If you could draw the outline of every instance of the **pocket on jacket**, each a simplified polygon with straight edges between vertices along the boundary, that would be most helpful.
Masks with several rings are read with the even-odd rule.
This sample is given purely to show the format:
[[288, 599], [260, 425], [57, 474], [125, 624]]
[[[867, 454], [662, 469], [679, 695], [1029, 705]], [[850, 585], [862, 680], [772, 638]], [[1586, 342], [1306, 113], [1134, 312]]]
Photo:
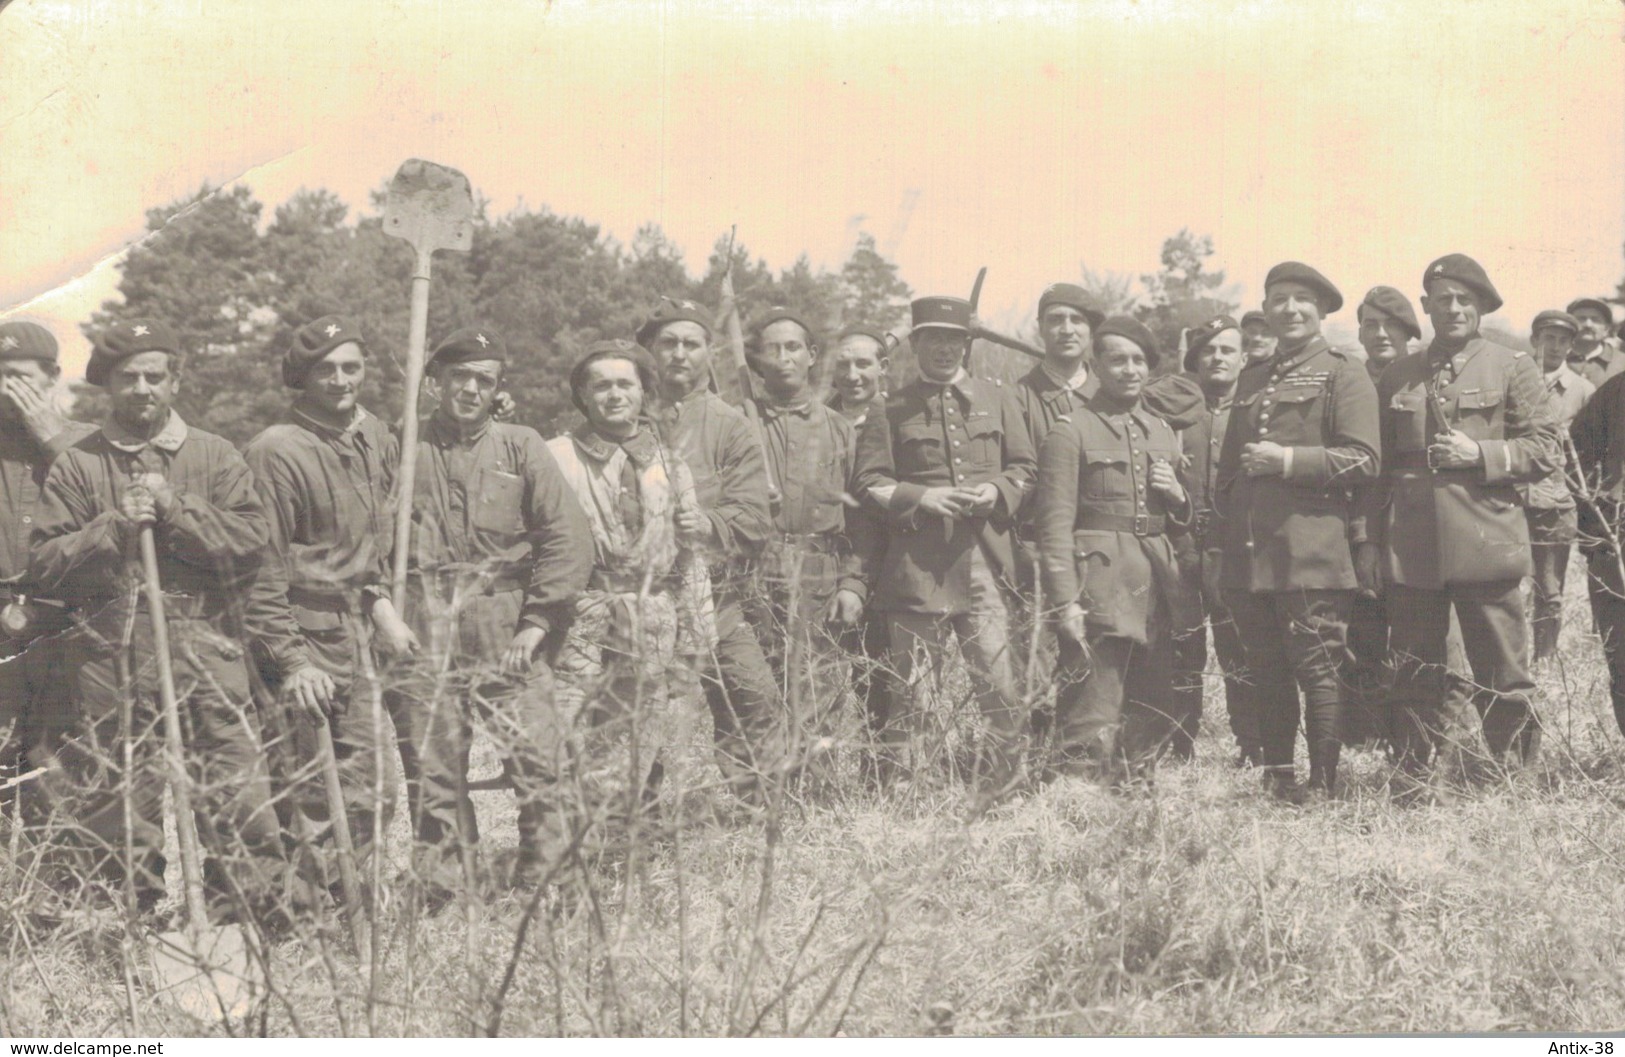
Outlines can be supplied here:
[[1088, 499], [1129, 499], [1132, 493], [1129, 483], [1130, 469], [1127, 453], [1111, 452], [1107, 453], [1086, 453], [1083, 469], [1083, 493]]
[[479, 476], [480, 487], [474, 500], [473, 524], [477, 529], [497, 533], [518, 533], [524, 530], [522, 512], [523, 480], [519, 475], [493, 469], [483, 469]]

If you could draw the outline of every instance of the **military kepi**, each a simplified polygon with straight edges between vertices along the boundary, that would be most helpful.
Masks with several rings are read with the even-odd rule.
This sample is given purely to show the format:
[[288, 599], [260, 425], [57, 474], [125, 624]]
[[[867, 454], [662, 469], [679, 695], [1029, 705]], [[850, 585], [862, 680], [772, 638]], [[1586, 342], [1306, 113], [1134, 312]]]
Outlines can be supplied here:
[[1077, 284], [1063, 283], [1052, 283], [1041, 293], [1037, 313], [1040, 319], [1051, 305], [1065, 305], [1081, 311], [1087, 319], [1091, 328], [1099, 327], [1104, 319], [1104, 314], [1093, 306], [1086, 290]]
[[437, 365], [469, 362], [479, 360], [493, 360], [506, 364], [508, 358], [504, 342], [496, 333], [488, 328], [476, 327], [464, 327], [453, 332], [436, 347], [426, 364], [426, 371], [432, 371]]
[[675, 322], [687, 321], [699, 324], [709, 336], [713, 323], [711, 316], [698, 304], [692, 300], [663, 297], [636, 333], [637, 343], [647, 348], [665, 325]]
[[1097, 348], [1105, 337], [1112, 335], [1123, 337], [1139, 345], [1144, 352], [1150, 365], [1154, 367], [1159, 363], [1161, 356], [1160, 346], [1155, 336], [1144, 324], [1130, 316], [1122, 315], [1115, 315], [1106, 318], [1100, 326], [1094, 329], [1093, 339]]
[[1482, 313], [1494, 313], [1502, 307], [1503, 301], [1480, 264], [1464, 254], [1452, 253], [1437, 259], [1428, 266], [1423, 275], [1423, 290], [1427, 291], [1431, 282], [1440, 279], [1448, 279], [1458, 281], [1473, 290], [1480, 297]]
[[1397, 320], [1412, 339], [1420, 340], [1421, 330], [1411, 302], [1402, 292], [1392, 287], [1379, 285], [1371, 288], [1366, 294], [1356, 312], [1356, 320], [1363, 320], [1364, 313], [1369, 309]]
[[1185, 370], [1190, 371], [1195, 369], [1195, 360], [1198, 353], [1223, 331], [1231, 329], [1239, 330], [1239, 325], [1233, 317], [1227, 314], [1221, 314], [1188, 331], [1186, 339], [1186, 352], [1183, 365]]
[[970, 303], [964, 299], [948, 296], [931, 296], [917, 299], [911, 303], [912, 330], [917, 331], [928, 328], [950, 329], [969, 334], [971, 312]]
[[11, 360], [35, 360], [47, 363], [56, 363], [58, 359], [58, 343], [50, 331], [40, 324], [27, 320], [0, 322], [0, 361]]
[[1298, 261], [1285, 261], [1271, 268], [1266, 277], [1264, 285], [1266, 296], [1270, 286], [1282, 282], [1295, 282], [1315, 290], [1321, 297], [1322, 315], [1330, 315], [1340, 310], [1344, 303], [1341, 293], [1326, 277], [1313, 267]]
[[302, 388], [311, 367], [341, 345], [352, 342], [361, 346], [365, 344], [359, 330], [352, 321], [338, 315], [327, 315], [307, 323], [296, 331], [282, 361], [282, 375], [285, 386], [294, 389]]
[[117, 323], [102, 333], [94, 348], [86, 369], [85, 379], [89, 384], [105, 387], [112, 367], [127, 358], [144, 352], [159, 351], [167, 353], [173, 358], [180, 356], [180, 348], [174, 332], [164, 323], [150, 319], [132, 319]]

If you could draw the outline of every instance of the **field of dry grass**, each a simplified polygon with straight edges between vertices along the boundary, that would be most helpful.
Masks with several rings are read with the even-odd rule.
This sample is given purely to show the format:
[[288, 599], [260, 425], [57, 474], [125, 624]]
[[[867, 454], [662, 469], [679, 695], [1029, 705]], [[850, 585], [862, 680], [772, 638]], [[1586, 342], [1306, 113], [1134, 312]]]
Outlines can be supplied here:
[[[1265, 800], [1254, 772], [1234, 769], [1211, 712], [1194, 764], [1163, 767], [1153, 793], [1125, 797], [1069, 780], [979, 815], [949, 783], [885, 797], [856, 791], [816, 804], [792, 804], [773, 816], [692, 826], [631, 856], [586, 856], [565, 866], [562, 887], [534, 905], [516, 893], [423, 920], [387, 885], [377, 972], [358, 965], [339, 929], [283, 941], [270, 952], [272, 995], [243, 1031], [323, 1035], [668, 1034], [1170, 1033], [1619, 1030], [1625, 1003], [1625, 810], [1625, 753], [1608, 708], [1605, 678], [1578, 585], [1572, 585], [1561, 663], [1540, 675], [1547, 752], [1538, 772], [1475, 788], [1453, 804], [1400, 810], [1386, 802], [1384, 760], [1372, 750], [1349, 751], [1347, 798], [1306, 811]], [[15, 861], [0, 886], [0, 1035], [193, 1034], [201, 1027], [140, 993], [128, 1001], [119, 932], [34, 929]], [[513, 847], [511, 797], [487, 792], [478, 798], [490, 847]], [[394, 863], [404, 866], [405, 828], [399, 821], [390, 839]]]

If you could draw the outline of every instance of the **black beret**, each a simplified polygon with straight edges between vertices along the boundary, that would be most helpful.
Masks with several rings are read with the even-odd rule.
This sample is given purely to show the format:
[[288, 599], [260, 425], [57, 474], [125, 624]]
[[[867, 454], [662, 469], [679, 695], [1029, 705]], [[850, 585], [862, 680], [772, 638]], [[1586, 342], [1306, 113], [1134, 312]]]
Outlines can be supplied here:
[[1339, 290], [1319, 271], [1304, 263], [1293, 261], [1288, 261], [1275, 265], [1267, 274], [1264, 285], [1266, 295], [1270, 286], [1279, 282], [1295, 282], [1316, 290], [1323, 298], [1321, 306], [1324, 315], [1331, 315], [1343, 307], [1343, 298]]
[[1424, 292], [1428, 292], [1428, 283], [1437, 279], [1450, 279], [1463, 283], [1479, 295], [1484, 313], [1493, 313], [1501, 307], [1503, 302], [1484, 270], [1475, 260], [1463, 254], [1453, 253], [1439, 258], [1429, 265], [1424, 273], [1422, 283]]
[[365, 343], [359, 330], [351, 321], [337, 315], [328, 315], [307, 323], [296, 331], [282, 361], [282, 376], [285, 386], [295, 389], [302, 388], [311, 367], [340, 345], [352, 342], [365, 348]]
[[572, 403], [584, 416], [588, 411], [580, 394], [581, 388], [585, 383], [588, 368], [592, 363], [611, 358], [628, 360], [632, 362], [645, 393], [645, 409], [649, 400], [658, 395], [660, 383], [660, 373], [657, 365], [647, 351], [640, 346], [624, 339], [602, 339], [590, 344], [572, 369], [569, 380]]
[[1037, 314], [1041, 318], [1049, 306], [1056, 304], [1066, 305], [1077, 309], [1085, 315], [1092, 329], [1101, 325], [1105, 317], [1093, 304], [1092, 299], [1084, 288], [1075, 284], [1065, 283], [1054, 283], [1045, 288], [1039, 299]]
[[1577, 315], [1578, 310], [1582, 308], [1590, 308], [1601, 313], [1609, 322], [1611, 327], [1613, 318], [1611, 306], [1600, 298], [1582, 297], [1569, 303], [1565, 311], [1572, 316]]
[[455, 331], [438, 345], [426, 364], [426, 371], [432, 371], [437, 364], [464, 363], [477, 360], [494, 360], [506, 364], [507, 354], [504, 341], [495, 332], [487, 328], [473, 327], [464, 327]]
[[886, 354], [891, 344], [892, 339], [888, 334], [879, 328], [863, 324], [850, 324], [843, 328], [837, 336], [837, 344], [850, 337], [857, 336], [863, 336], [872, 339], [880, 346], [882, 355]]
[[59, 353], [57, 341], [51, 332], [40, 324], [26, 320], [0, 322], [0, 360], [34, 360], [52, 364], [57, 362]]
[[663, 297], [636, 333], [637, 344], [647, 347], [665, 325], [673, 322], [688, 321], [696, 323], [704, 328], [708, 336], [712, 333], [713, 318], [703, 307], [691, 300]]
[[951, 329], [969, 334], [971, 315], [970, 303], [964, 299], [948, 296], [928, 296], [911, 301], [911, 312], [912, 330], [916, 331], [927, 328]]
[[787, 307], [776, 306], [770, 308], [752, 323], [749, 332], [752, 341], [759, 340], [761, 332], [773, 323], [786, 320], [793, 322], [802, 328], [810, 345], [819, 345], [816, 331], [800, 316]]
[[1161, 357], [1161, 349], [1156, 337], [1144, 324], [1130, 316], [1122, 315], [1115, 315], [1106, 318], [1099, 327], [1093, 329], [1093, 342], [1096, 349], [1100, 348], [1102, 340], [1109, 335], [1115, 335], [1127, 338], [1140, 346], [1145, 353], [1148, 361], [1152, 366], [1157, 365]]
[[105, 386], [112, 367], [130, 356], [145, 352], [158, 351], [164, 352], [175, 358], [180, 357], [180, 348], [174, 332], [164, 323], [150, 319], [132, 319], [115, 324], [102, 334], [96, 343], [86, 369], [85, 379], [90, 385]]
[[1558, 327], [1563, 328], [1577, 335], [1579, 330], [1579, 322], [1569, 311], [1557, 310], [1543, 310], [1537, 314], [1531, 325], [1531, 337], [1535, 336], [1543, 327]]
[[1185, 371], [1194, 370], [1194, 362], [1197, 354], [1218, 335], [1228, 329], [1239, 329], [1239, 324], [1230, 314], [1221, 314], [1190, 330], [1187, 333], [1187, 346], [1183, 364]]
[[1356, 312], [1356, 320], [1362, 320], [1364, 310], [1368, 308], [1398, 320], [1412, 339], [1421, 339], [1421, 329], [1411, 303], [1403, 293], [1392, 287], [1379, 285], [1372, 288], [1367, 292]]
[[1248, 311], [1241, 317], [1240, 324], [1243, 327], [1253, 323], [1257, 323], [1268, 326], [1268, 322], [1267, 318], [1261, 310], [1256, 309]]

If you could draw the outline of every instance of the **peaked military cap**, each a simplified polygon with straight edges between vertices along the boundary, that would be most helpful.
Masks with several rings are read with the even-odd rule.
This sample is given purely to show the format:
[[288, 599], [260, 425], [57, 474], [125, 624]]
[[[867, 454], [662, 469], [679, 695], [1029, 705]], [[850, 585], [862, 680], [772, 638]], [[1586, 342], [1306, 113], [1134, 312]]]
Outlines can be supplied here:
[[90, 385], [105, 386], [112, 367], [129, 357], [143, 352], [158, 351], [164, 352], [175, 358], [180, 357], [180, 348], [174, 332], [165, 323], [150, 319], [133, 319], [116, 323], [101, 335], [94, 348], [86, 370], [85, 379]]
[[1423, 277], [1423, 290], [1427, 291], [1429, 282], [1438, 279], [1449, 279], [1463, 283], [1479, 295], [1484, 313], [1496, 312], [1502, 305], [1503, 301], [1480, 264], [1464, 254], [1452, 253], [1437, 259], [1426, 268]]
[[1128, 339], [1139, 345], [1145, 353], [1148, 361], [1153, 367], [1160, 362], [1161, 348], [1154, 334], [1142, 323], [1131, 316], [1123, 315], [1115, 315], [1106, 318], [1093, 332], [1093, 339], [1096, 349], [1100, 347], [1103, 339], [1110, 335], [1117, 335]]
[[58, 344], [53, 334], [43, 326], [30, 320], [13, 320], [0, 323], [0, 360], [34, 360], [53, 364], [57, 362], [59, 353]]
[[464, 363], [477, 360], [494, 360], [506, 364], [508, 358], [504, 342], [496, 333], [488, 328], [470, 326], [456, 330], [438, 345], [426, 364], [426, 371], [432, 371], [437, 364]]
[[930, 296], [914, 300], [911, 305], [912, 330], [916, 331], [928, 328], [952, 329], [969, 334], [971, 310], [968, 300], [949, 296]]
[[1188, 331], [1186, 337], [1186, 351], [1183, 364], [1185, 370], [1195, 370], [1196, 355], [1222, 332], [1231, 329], [1239, 330], [1240, 325], [1230, 314], [1221, 314]]
[[1316, 269], [1302, 262], [1287, 261], [1275, 265], [1267, 274], [1264, 285], [1266, 295], [1270, 286], [1280, 282], [1296, 282], [1317, 291], [1322, 297], [1321, 307], [1324, 315], [1334, 314], [1343, 307], [1343, 297], [1335, 285]]
[[759, 339], [761, 332], [773, 323], [787, 320], [795, 323], [803, 329], [809, 344], [818, 345], [817, 332], [803, 318], [785, 306], [773, 306], [752, 322], [749, 333], [752, 339]]
[[1557, 327], [1566, 329], [1572, 334], [1578, 334], [1579, 328], [1579, 321], [1568, 311], [1551, 309], [1542, 311], [1535, 316], [1531, 326], [1531, 337], [1537, 335], [1540, 330], [1546, 327]]
[[663, 297], [636, 333], [637, 344], [647, 347], [663, 327], [672, 322], [687, 321], [699, 324], [709, 336], [712, 332], [713, 318], [702, 306], [692, 300]]
[[348, 319], [335, 315], [327, 315], [307, 323], [296, 331], [282, 361], [282, 376], [285, 386], [295, 389], [302, 388], [311, 367], [321, 360], [340, 345], [352, 342], [365, 348], [365, 343], [358, 328]]
[[1578, 310], [1585, 308], [1590, 308], [1601, 313], [1611, 326], [1613, 318], [1611, 306], [1600, 298], [1583, 297], [1570, 302], [1566, 307], [1566, 312], [1572, 316], [1577, 316]]
[[1267, 327], [1268, 323], [1267, 318], [1261, 310], [1255, 309], [1247, 311], [1241, 318], [1240, 325], [1243, 327], [1253, 323], [1258, 323]]
[[1371, 288], [1366, 294], [1356, 312], [1357, 321], [1363, 319], [1363, 313], [1368, 308], [1399, 321], [1412, 339], [1420, 340], [1421, 330], [1411, 302], [1402, 292], [1392, 287], [1380, 285]]
[[837, 344], [852, 336], [864, 336], [873, 340], [880, 346], [881, 356], [886, 354], [891, 343], [889, 335], [879, 328], [864, 324], [849, 324], [840, 331], [837, 337]]
[[1086, 290], [1079, 285], [1067, 283], [1053, 283], [1044, 289], [1040, 297], [1037, 312], [1041, 319], [1048, 307], [1057, 304], [1066, 305], [1077, 309], [1085, 315], [1092, 329], [1101, 325], [1105, 317], [1104, 313], [1095, 308]]

